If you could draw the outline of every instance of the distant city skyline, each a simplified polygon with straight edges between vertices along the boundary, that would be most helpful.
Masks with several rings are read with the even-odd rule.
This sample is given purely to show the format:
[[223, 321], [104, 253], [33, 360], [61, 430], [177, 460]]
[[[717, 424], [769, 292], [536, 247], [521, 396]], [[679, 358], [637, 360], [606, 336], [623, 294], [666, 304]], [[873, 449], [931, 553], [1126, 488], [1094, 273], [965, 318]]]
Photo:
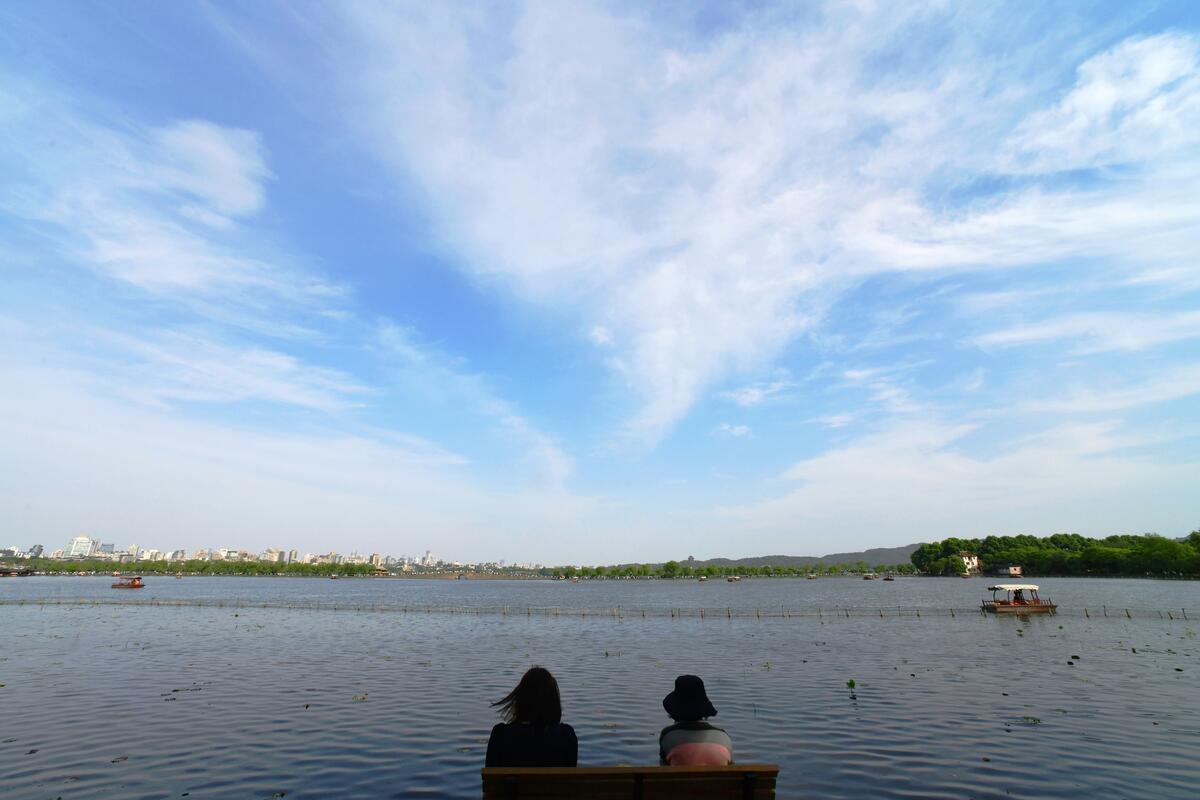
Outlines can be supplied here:
[[400, 555], [389, 553], [340, 553], [334, 550], [315, 552], [302, 552], [298, 549], [269, 547], [260, 551], [221, 547], [167, 550], [143, 547], [133, 544], [119, 549], [114, 545], [86, 535], [71, 537], [64, 547], [48, 549], [40, 543], [24, 547], [16, 544], [0, 548], [0, 558], [98, 559], [116, 562], [201, 560], [206, 561], [262, 561], [276, 563], [323, 564], [368, 564], [378, 567], [455, 567], [471, 565], [484, 565], [525, 569], [539, 569], [546, 565], [532, 561], [509, 561], [505, 559], [466, 559], [442, 558], [429, 549], [418, 555]]
[[0, 539], [57, 548], [77, 535], [179, 548], [417, 553], [431, 548], [447, 558], [589, 564], [760, 554], [817, 554], [987, 534], [1186, 534], [1200, 521], [1200, 8], [1195, 2], [672, 4], [514, 2], [473, 7], [433, 4], [76, 3], [16, 0], [0, 5]]

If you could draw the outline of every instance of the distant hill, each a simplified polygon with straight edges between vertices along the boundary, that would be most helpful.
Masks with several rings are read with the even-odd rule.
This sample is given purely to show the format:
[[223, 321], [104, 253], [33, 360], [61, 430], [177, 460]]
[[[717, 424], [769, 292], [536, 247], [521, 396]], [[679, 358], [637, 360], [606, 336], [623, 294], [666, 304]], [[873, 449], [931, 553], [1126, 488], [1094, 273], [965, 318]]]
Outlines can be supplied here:
[[774, 555], [733, 559], [723, 558], [690, 561], [679, 559], [680, 564], [692, 567], [721, 566], [737, 566], [741, 567], [762, 566], [806, 566], [820, 562], [827, 565], [853, 563], [861, 560], [873, 566], [879, 564], [892, 565], [908, 563], [912, 554], [920, 544], [915, 543], [899, 547], [869, 549], [864, 551], [828, 554], [822, 557]]

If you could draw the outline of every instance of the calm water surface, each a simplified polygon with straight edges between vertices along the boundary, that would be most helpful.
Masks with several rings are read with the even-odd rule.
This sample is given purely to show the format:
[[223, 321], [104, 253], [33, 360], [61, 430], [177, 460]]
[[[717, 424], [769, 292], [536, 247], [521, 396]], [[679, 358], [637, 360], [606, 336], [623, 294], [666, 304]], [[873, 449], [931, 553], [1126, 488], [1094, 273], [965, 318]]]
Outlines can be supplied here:
[[[0, 605], [3, 634], [0, 661], [0, 796], [19, 798], [180, 797], [476, 797], [493, 702], [534, 662], [547, 666], [561, 679], [566, 718], [579, 733], [581, 764], [654, 763], [658, 731], [667, 721], [660, 704], [678, 672], [702, 674], [740, 760], [780, 763], [780, 797], [1194, 797], [1200, 774], [1200, 684], [1195, 622], [1122, 615], [1003, 619], [972, 614], [897, 618], [549, 617], [241, 608], [104, 606], [78, 605]], [[808, 581], [551, 583], [189, 578], [180, 581], [152, 577], [138, 598], [577, 608], [728, 608], [901, 605], [968, 608], [978, 603], [985, 581], [907, 579], [891, 583], [830, 579]], [[1200, 585], [1178, 582], [1047, 579], [1038, 582], [1062, 606], [1178, 610], [1197, 604]], [[35, 578], [0, 580], [0, 600], [113, 596], [109, 578]]]

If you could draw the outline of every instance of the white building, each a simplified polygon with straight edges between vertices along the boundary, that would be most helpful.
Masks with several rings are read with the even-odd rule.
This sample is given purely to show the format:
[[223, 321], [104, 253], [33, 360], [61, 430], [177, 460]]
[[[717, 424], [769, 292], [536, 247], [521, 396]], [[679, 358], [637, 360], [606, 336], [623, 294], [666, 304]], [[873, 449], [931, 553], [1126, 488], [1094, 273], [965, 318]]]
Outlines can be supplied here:
[[979, 556], [962, 550], [958, 555], [963, 562], [965, 566], [966, 571], [972, 573], [977, 573], [981, 571], [981, 566]]
[[89, 557], [94, 553], [99, 542], [87, 536], [77, 536], [70, 540], [65, 553], [66, 557]]

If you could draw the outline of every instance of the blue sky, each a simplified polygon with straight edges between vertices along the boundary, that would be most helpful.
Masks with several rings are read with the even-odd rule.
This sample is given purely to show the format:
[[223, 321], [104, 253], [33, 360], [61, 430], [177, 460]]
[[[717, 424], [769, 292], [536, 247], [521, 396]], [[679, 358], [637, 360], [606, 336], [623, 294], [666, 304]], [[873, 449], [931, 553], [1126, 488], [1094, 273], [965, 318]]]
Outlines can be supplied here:
[[586, 563], [772, 553], [817, 554], [959, 535], [1146, 532], [1180, 535], [1200, 525], [1200, 16], [1194, 4], [707, 4], [653, 9], [640, 4], [108, 3], [13, 2], [0, 11], [0, 539], [57, 546], [78, 533], [151, 547], [276, 547]]

